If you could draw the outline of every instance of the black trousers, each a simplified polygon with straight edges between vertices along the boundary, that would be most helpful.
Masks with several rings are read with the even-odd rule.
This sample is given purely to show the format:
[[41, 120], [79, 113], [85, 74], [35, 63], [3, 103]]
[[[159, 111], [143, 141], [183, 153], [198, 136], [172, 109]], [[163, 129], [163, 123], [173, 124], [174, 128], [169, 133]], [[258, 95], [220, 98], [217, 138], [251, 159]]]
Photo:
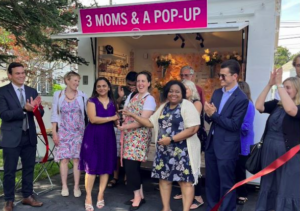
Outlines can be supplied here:
[[3, 186], [4, 188], [4, 197], [5, 201], [14, 201], [15, 197], [15, 178], [18, 161], [21, 156], [22, 168], [22, 194], [24, 198], [26, 198], [33, 194], [33, 179], [35, 162], [36, 152], [36, 146], [31, 146], [28, 129], [27, 132], [23, 132], [21, 141], [18, 147], [12, 148], [3, 147], [4, 172]]
[[140, 189], [141, 188], [142, 180], [140, 169], [141, 163], [140, 161], [136, 161], [132, 160], [123, 159], [123, 162], [126, 175], [127, 179], [127, 186], [130, 191], [135, 191]]
[[[248, 156], [240, 155], [239, 154], [239, 159], [237, 161], [235, 175], [236, 173], [236, 182], [242, 181], [242, 180], [246, 179], [246, 169], [245, 165], [248, 158]], [[246, 185], [243, 185], [236, 189], [237, 193], [237, 197], [247, 197], [248, 193], [247, 190]]]

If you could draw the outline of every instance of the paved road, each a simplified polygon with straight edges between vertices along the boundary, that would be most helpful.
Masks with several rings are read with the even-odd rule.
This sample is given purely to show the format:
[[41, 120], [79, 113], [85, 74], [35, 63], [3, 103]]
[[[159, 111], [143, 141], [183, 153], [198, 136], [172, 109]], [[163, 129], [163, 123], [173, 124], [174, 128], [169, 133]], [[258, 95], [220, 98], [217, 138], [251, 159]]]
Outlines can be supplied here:
[[[60, 180], [59, 176], [52, 177], [52, 180], [55, 185], [53, 190], [47, 193], [44, 193], [38, 196], [38, 199], [44, 202], [44, 206], [40, 208], [34, 208], [20, 204], [15, 207], [14, 211], [26, 211], [30, 210], [41, 211], [79, 211], [84, 210], [84, 201], [85, 197], [84, 186], [84, 174], [82, 174], [81, 179], [81, 187], [83, 195], [79, 198], [74, 198], [72, 190], [73, 175], [69, 173], [69, 183], [70, 197], [62, 197], [60, 194]], [[129, 206], [122, 204], [128, 200], [132, 197], [132, 193], [127, 190], [125, 185], [121, 183], [116, 187], [111, 189], [107, 189], [105, 195], [105, 200], [106, 206], [100, 210], [105, 211], [127, 211], [129, 208]], [[156, 188], [157, 186], [154, 184], [156, 181], [150, 178], [150, 172], [143, 172], [144, 178], [144, 188], [146, 203], [138, 210], [143, 211], [160, 211], [162, 207], [159, 192]], [[238, 206], [238, 211], [250, 211], [254, 210], [257, 193], [252, 187], [250, 190], [249, 201], [243, 206]], [[182, 204], [180, 200], [173, 200], [172, 198], [171, 205], [172, 211], [182, 211]], [[35, 185], [37, 191], [43, 188], [48, 187], [46, 179]], [[93, 192], [93, 199], [96, 200], [98, 189], [98, 182], [96, 182]], [[175, 195], [179, 189], [174, 186], [172, 195]], [[198, 207], [197, 211], [204, 211], [206, 206], [203, 206], [199, 208]], [[1, 198], [0, 209], [4, 206], [3, 198]], [[205, 195], [203, 195], [204, 201], [205, 199]], [[95, 208], [96, 211], [100, 209]]]

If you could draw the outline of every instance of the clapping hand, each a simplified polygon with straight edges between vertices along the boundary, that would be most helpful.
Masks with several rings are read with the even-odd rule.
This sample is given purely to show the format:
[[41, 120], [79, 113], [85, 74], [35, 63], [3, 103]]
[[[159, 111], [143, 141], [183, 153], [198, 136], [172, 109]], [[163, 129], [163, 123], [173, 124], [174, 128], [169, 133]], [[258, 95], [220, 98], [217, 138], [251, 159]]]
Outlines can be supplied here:
[[205, 102], [204, 106], [204, 110], [205, 112], [209, 117], [213, 115], [217, 110], [214, 104], [212, 103]]
[[123, 90], [122, 86], [118, 86], [118, 94], [120, 98], [123, 98], [125, 94], [124, 92], [124, 88]]
[[35, 108], [35, 106], [39, 106], [41, 102], [41, 96], [37, 96], [33, 101], [31, 97], [31, 103]]
[[272, 70], [274, 71], [271, 71], [270, 75], [270, 79], [269, 80], [268, 85], [272, 87], [272, 86], [276, 84], [276, 69]]
[[35, 107], [33, 102], [34, 102], [32, 97], [30, 97], [30, 101], [28, 98], [24, 107], [27, 112], [32, 112], [34, 108]]
[[276, 70], [275, 81], [276, 85], [281, 85], [282, 83], [282, 74], [283, 72], [282, 67]]

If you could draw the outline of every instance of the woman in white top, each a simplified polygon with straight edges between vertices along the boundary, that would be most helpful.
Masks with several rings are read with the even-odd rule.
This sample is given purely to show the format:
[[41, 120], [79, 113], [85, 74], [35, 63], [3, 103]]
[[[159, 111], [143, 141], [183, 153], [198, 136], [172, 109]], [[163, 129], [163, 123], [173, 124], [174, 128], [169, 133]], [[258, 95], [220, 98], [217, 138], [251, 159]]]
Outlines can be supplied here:
[[[130, 205], [131, 205], [130, 210], [137, 210], [145, 201], [142, 186], [142, 182], [140, 172], [140, 168], [141, 162], [145, 162], [147, 159], [147, 155], [152, 136], [151, 129], [147, 128], [143, 126], [132, 118], [133, 117], [126, 117], [123, 125], [117, 127], [122, 131], [121, 138], [121, 159], [123, 158], [124, 165], [127, 178], [127, 185], [130, 190], [134, 192], [134, 199], [128, 201], [124, 203]], [[131, 95], [129, 95], [125, 103], [125, 110], [133, 113], [137, 115], [145, 118], [149, 118], [154, 112], [156, 108], [155, 100], [148, 91], [151, 85], [151, 73], [144, 71], [137, 74], [137, 87], [138, 93], [131, 98]]]
[[172, 187], [172, 182], [177, 181], [180, 185], [183, 196], [183, 211], [189, 211], [194, 197], [194, 188], [193, 184], [197, 184], [200, 171], [200, 165], [201, 161], [200, 152], [201, 149], [199, 140], [196, 134], [199, 128], [200, 122], [199, 113], [191, 102], [186, 99], [186, 90], [183, 84], [178, 81], [170, 81], [165, 85], [163, 94], [167, 102], [161, 105], [149, 119], [138, 116], [125, 110], [124, 115], [132, 117], [138, 122], [146, 127], [154, 129], [154, 136], [156, 143], [156, 155], [154, 161], [152, 173], [152, 178], [159, 178], [159, 185], [163, 206], [162, 211], [170, 211], [170, 198]]
[[83, 135], [85, 127], [85, 111], [87, 99], [85, 94], [77, 89], [81, 78], [79, 74], [73, 71], [66, 73], [64, 80], [67, 86], [66, 89], [54, 93], [51, 118], [53, 139], [55, 146], [55, 161], [60, 163], [60, 171], [62, 183], [62, 187], [61, 196], [68, 196], [69, 192], [67, 184], [68, 168], [69, 159], [73, 159], [74, 187], [74, 197], [81, 197], [81, 192], [79, 188], [80, 171], [78, 169], [79, 157]]

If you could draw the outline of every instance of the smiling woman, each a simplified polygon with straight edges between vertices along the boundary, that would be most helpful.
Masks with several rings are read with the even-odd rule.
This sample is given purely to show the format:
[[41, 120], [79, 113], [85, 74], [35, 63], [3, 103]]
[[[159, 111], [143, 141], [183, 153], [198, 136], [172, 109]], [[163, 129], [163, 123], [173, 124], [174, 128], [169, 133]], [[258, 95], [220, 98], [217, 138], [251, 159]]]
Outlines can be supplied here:
[[[123, 125], [118, 127], [122, 132], [124, 136], [123, 141], [121, 138], [121, 159], [123, 159], [124, 163], [125, 170], [127, 178], [127, 184], [129, 189], [134, 192], [134, 198], [132, 202], [130, 200], [128, 201], [131, 206], [130, 210], [135, 210], [139, 208], [145, 201], [142, 186], [142, 181], [140, 172], [140, 168], [141, 162], [147, 161], [147, 156], [152, 134], [150, 129], [143, 126], [130, 116], [126, 116], [125, 121]], [[137, 87], [138, 93], [133, 93], [128, 96], [125, 103], [125, 110], [129, 112], [135, 113], [136, 115], [148, 118], [152, 115], [156, 108], [156, 104], [154, 99], [148, 91], [151, 86], [151, 74], [146, 71], [142, 71], [137, 74]], [[131, 95], [135, 95], [132, 98]]]
[[183, 211], [189, 211], [193, 198], [194, 192], [194, 188], [192, 184], [196, 184], [200, 173], [200, 165], [201, 161], [200, 154], [201, 149], [200, 142], [196, 134], [199, 128], [200, 122], [199, 114], [192, 102], [186, 100], [186, 90], [183, 84], [178, 81], [169, 81], [164, 88], [164, 96], [167, 98], [168, 102], [161, 105], [150, 118], [144, 118], [130, 111], [124, 111], [124, 115], [128, 116], [134, 119], [140, 124], [150, 128], [154, 128], [154, 133], [153, 135], [156, 142], [156, 153], [151, 177], [160, 179], [159, 184], [163, 205], [163, 210], [171, 210], [169, 202], [170, 202], [170, 195], [173, 181], [179, 182], [183, 195]]
[[104, 199], [104, 192], [109, 178], [109, 174], [112, 174], [116, 167], [117, 156], [116, 139], [114, 129], [114, 125], [118, 119], [118, 115], [116, 114], [117, 108], [114, 99], [110, 82], [105, 77], [99, 77], [95, 82], [91, 98], [88, 101], [87, 110], [88, 116], [90, 121], [85, 130], [80, 155], [79, 169], [86, 172], [86, 177], [85, 187], [86, 191], [85, 208], [87, 210], [94, 210], [93, 206], [91, 193], [92, 191], [96, 175], [100, 175], [100, 186], [96, 205], [99, 209], [105, 206]]
[[74, 164], [74, 196], [81, 197], [81, 193], [79, 186], [80, 172], [77, 167], [79, 162], [79, 156], [84, 129], [85, 107], [87, 99], [86, 95], [82, 91], [78, 90], [79, 83], [81, 78], [79, 74], [73, 71], [69, 71], [64, 77], [64, 81], [67, 86], [64, 90], [55, 91], [53, 98], [51, 118], [53, 139], [55, 146], [55, 161], [60, 163], [60, 170], [62, 185], [61, 196], [69, 196], [69, 192], [67, 184], [68, 168], [68, 164], [71, 158]]

